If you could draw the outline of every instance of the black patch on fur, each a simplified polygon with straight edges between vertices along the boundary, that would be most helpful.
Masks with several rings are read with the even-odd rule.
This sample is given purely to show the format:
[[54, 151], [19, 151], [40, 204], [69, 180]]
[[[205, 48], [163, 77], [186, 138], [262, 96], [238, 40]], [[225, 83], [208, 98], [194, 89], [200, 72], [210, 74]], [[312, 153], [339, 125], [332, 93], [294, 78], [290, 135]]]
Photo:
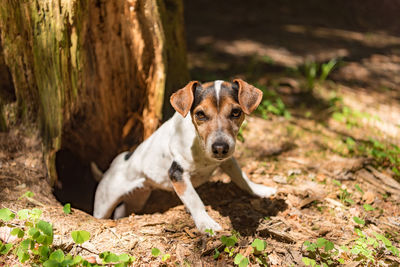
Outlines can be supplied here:
[[234, 84], [236, 83], [231, 83], [231, 87], [229, 87], [224, 84], [222, 84], [220, 92], [220, 98], [227, 96], [232, 98], [233, 99], [238, 103], [238, 89], [237, 85]]
[[215, 91], [214, 86], [211, 86], [204, 88], [201, 86], [197, 86], [195, 91], [194, 92], [194, 102], [193, 102], [191, 110], [193, 111], [208, 95], [212, 94], [214, 95], [214, 99], [216, 99], [215, 96]]
[[168, 172], [169, 178], [170, 178], [172, 182], [178, 182], [182, 181], [183, 170], [181, 166], [175, 161], [173, 161], [170, 168], [169, 168]]
[[127, 155], [126, 153], [124, 158], [126, 162], [129, 158], [130, 158], [133, 153], [133, 151], [129, 151], [128, 153], [127, 151]]

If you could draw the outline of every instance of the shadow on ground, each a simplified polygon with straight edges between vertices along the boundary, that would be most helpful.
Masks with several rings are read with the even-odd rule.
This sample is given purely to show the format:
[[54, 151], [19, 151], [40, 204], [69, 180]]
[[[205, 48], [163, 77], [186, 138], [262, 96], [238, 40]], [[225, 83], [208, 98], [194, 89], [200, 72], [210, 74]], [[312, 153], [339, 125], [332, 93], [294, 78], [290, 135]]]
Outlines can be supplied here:
[[[244, 236], [249, 236], [254, 235], [259, 225], [260, 221], [266, 217], [275, 216], [281, 211], [286, 209], [287, 205], [283, 199], [276, 198], [272, 199], [254, 197], [245, 192], [232, 183], [212, 182], [208, 182], [196, 189], [198, 193], [205, 205], [209, 205], [223, 216], [229, 217], [234, 229]], [[164, 212], [171, 208], [181, 204], [180, 200], [174, 192], [155, 190], [152, 194], [144, 209], [141, 213], [148, 214], [159, 212]]]

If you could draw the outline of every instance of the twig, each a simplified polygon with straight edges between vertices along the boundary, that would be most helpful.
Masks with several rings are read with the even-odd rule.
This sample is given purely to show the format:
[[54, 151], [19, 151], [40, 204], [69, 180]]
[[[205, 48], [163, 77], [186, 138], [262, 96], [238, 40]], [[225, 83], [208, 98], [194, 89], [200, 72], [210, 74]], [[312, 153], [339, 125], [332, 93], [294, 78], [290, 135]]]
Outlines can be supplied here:
[[45, 207], [45, 205], [38, 201], [30, 197], [28, 197], [26, 196], [25, 198], [32, 203], [38, 206]]
[[91, 250], [80, 245], [77, 245], [77, 247], [78, 247], [89, 252], [93, 254], [99, 255], [99, 253], [91, 251]]

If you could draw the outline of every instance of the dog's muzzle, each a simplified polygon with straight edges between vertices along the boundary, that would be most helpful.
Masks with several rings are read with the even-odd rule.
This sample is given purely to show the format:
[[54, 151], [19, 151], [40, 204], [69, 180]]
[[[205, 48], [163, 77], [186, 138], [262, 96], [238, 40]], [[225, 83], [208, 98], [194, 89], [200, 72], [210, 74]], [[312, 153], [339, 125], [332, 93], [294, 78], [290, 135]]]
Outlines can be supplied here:
[[229, 144], [225, 142], [221, 141], [218, 141], [212, 144], [212, 150], [214, 157], [219, 159], [221, 158], [225, 158], [229, 151]]

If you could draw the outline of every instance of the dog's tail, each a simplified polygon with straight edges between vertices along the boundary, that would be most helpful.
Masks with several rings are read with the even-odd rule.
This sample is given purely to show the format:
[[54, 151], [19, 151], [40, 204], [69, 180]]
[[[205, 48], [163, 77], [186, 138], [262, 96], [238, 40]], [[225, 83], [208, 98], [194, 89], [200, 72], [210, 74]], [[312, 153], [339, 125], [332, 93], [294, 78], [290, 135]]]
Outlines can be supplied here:
[[91, 170], [93, 178], [98, 182], [100, 182], [103, 176], [103, 173], [94, 162], [91, 162], [90, 165]]

